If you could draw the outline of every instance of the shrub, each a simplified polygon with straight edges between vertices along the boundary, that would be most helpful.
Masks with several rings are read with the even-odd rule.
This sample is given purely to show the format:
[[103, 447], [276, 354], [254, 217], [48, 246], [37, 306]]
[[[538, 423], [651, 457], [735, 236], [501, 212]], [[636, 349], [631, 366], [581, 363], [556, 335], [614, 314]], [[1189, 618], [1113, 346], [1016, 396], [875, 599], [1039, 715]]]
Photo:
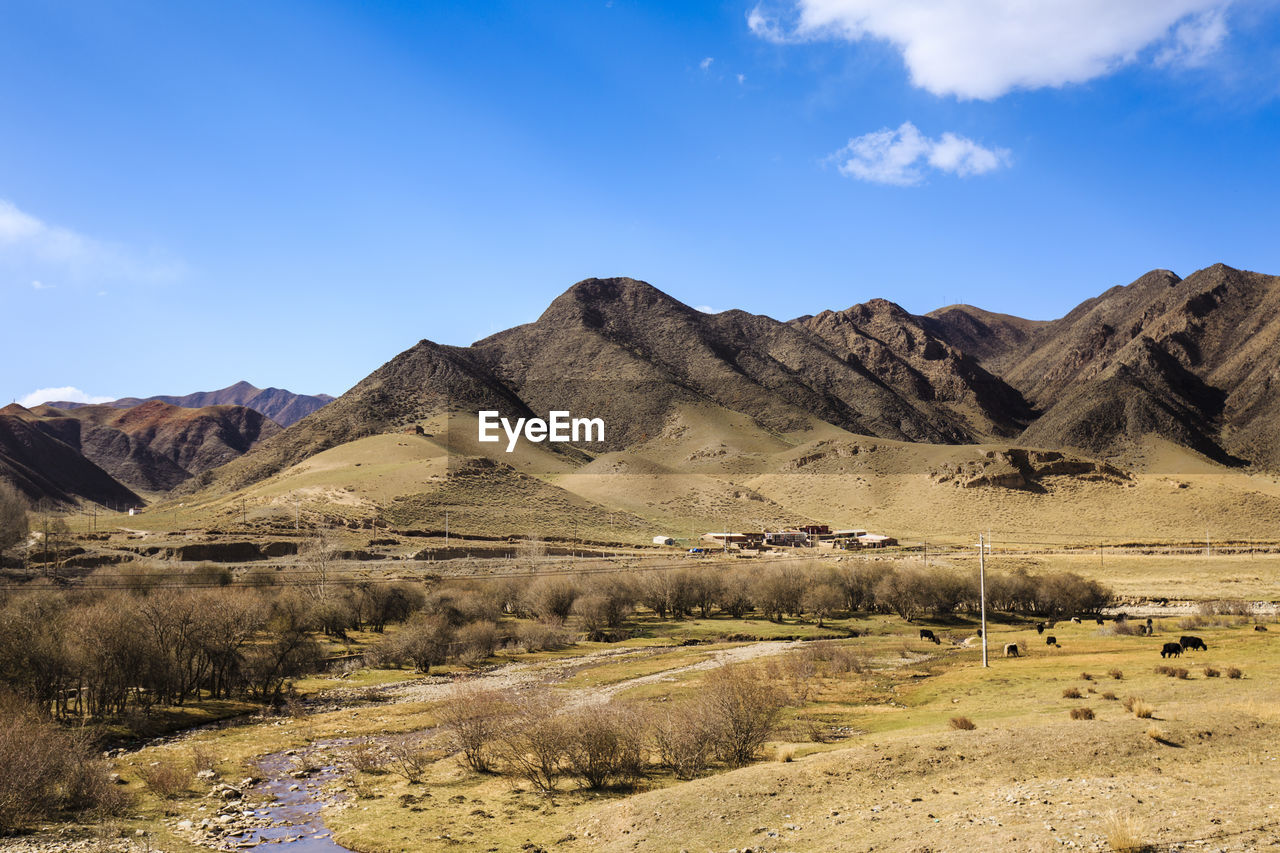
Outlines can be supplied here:
[[526, 606], [540, 619], [547, 621], [563, 622], [570, 615], [574, 601], [578, 596], [578, 588], [573, 580], [559, 576], [543, 576], [534, 580], [525, 591]]
[[712, 753], [712, 744], [705, 704], [692, 698], [670, 703], [651, 718], [650, 731], [652, 742], [660, 764], [671, 771], [679, 779], [686, 780], [694, 778], [706, 769]]
[[412, 736], [406, 736], [388, 743], [386, 767], [409, 782], [415, 784], [421, 781], [434, 758], [433, 752], [428, 748], [423, 740]]
[[564, 763], [571, 735], [570, 725], [565, 715], [561, 714], [561, 699], [545, 688], [511, 699], [511, 713], [504, 717], [504, 724], [495, 739], [494, 749], [513, 773], [525, 779], [536, 789], [548, 793], [554, 791], [564, 771]]
[[158, 761], [140, 768], [139, 773], [144, 784], [160, 798], [166, 800], [172, 800], [189, 791], [194, 781], [194, 771], [176, 762]]
[[1184, 668], [1175, 668], [1171, 674], [1174, 677], [1181, 680], [1186, 680], [1189, 676], [1189, 671]]
[[370, 742], [365, 741], [353, 745], [345, 751], [345, 759], [352, 769], [359, 773], [367, 773], [371, 774], [384, 772], [388, 757]]
[[976, 729], [976, 725], [968, 717], [962, 716], [956, 716], [949, 719], [949, 724], [952, 729], [962, 730], [967, 731]]
[[590, 705], [568, 713], [568, 736], [565, 751], [570, 772], [580, 780], [585, 787], [596, 790], [614, 785], [631, 783], [641, 775], [645, 761], [641, 731], [634, 723], [636, 715], [634, 710], [619, 702]]
[[1166, 740], [1166, 735], [1163, 730], [1153, 724], [1150, 725], [1146, 731], [1146, 736], [1155, 741], [1164, 743]]
[[460, 689], [444, 703], [439, 713], [440, 724], [445, 730], [452, 747], [459, 752], [463, 763], [476, 772], [489, 772], [491, 768], [490, 751], [504, 726], [506, 718], [512, 709], [509, 699], [498, 692], [481, 688], [472, 687]]
[[1080, 676], [1081, 680], [1089, 681], [1093, 680], [1093, 675], [1087, 672], [1082, 672]]
[[1108, 675], [1112, 678], [1116, 680], [1123, 680], [1123, 672], [1117, 668], [1113, 668], [1108, 671]]
[[467, 624], [458, 629], [456, 633], [457, 655], [460, 661], [470, 667], [481, 662], [493, 654], [498, 644], [498, 630], [495, 623], [481, 621]]
[[791, 745], [786, 745], [778, 747], [775, 753], [776, 760], [783, 763], [789, 763], [794, 760], [796, 751], [795, 747]]
[[1216, 678], [1220, 676], [1220, 671], [1217, 669], [1210, 666], [1205, 666], [1203, 670], [1204, 676], [1207, 678]]
[[1085, 707], [1078, 707], [1070, 710], [1070, 717], [1074, 720], [1091, 720], [1095, 718], [1094, 712], [1091, 708]]
[[389, 652], [398, 662], [406, 661], [412, 664], [418, 672], [427, 673], [431, 665], [443, 663], [446, 657], [452, 633], [446, 618], [419, 610], [395, 634], [388, 638]]
[[1228, 679], [1241, 679], [1243, 672], [1238, 668], [1233, 666], [1228, 668], [1226, 672]]
[[515, 629], [516, 642], [527, 651], [532, 652], [561, 649], [571, 645], [571, 639], [567, 630], [560, 624], [549, 622], [524, 622], [518, 624]]
[[706, 680], [702, 693], [714, 751], [719, 759], [733, 766], [744, 765], [754, 759], [776, 728], [786, 698], [781, 692], [759, 676], [759, 670], [737, 664], [729, 664], [712, 671]]
[[118, 813], [128, 804], [128, 796], [109, 781], [109, 767], [82, 731], [69, 731], [41, 717], [35, 706], [8, 695], [0, 695], [0, 831], [7, 833], [68, 812]]
[[1063, 689], [1062, 698], [1076, 699], [1083, 697], [1079, 689], [1074, 687]]
[[1110, 691], [1105, 691], [1100, 694], [1102, 699], [1109, 701], [1116, 701], [1118, 697], [1117, 697], [1115, 693]]
[[1126, 709], [1132, 712], [1136, 717], [1144, 719], [1149, 719], [1153, 717], [1156, 709], [1151, 705], [1140, 699], [1129, 697], [1133, 700], [1131, 704], [1126, 699]]
[[216, 772], [216, 756], [204, 746], [197, 744], [193, 744], [190, 750], [190, 764], [193, 772], [198, 774], [204, 772]]
[[1156, 674], [1172, 676], [1174, 671], [1173, 668], [1165, 665], [1157, 665], [1153, 670]]
[[850, 672], [861, 673], [866, 671], [870, 662], [870, 653], [833, 640], [819, 640], [805, 645], [804, 654], [814, 665], [815, 670], [820, 667], [829, 675], [842, 674]]

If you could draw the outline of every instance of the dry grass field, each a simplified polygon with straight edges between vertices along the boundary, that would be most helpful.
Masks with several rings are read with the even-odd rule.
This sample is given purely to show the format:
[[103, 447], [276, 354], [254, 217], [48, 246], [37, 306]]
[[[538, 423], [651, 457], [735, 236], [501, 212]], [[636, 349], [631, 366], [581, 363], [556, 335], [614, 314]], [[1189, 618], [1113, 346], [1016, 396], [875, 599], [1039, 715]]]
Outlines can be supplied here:
[[[261, 757], [298, 750], [294, 762], [338, 767], [332, 780], [311, 783], [335, 842], [362, 853], [451, 849], [607, 851], [1029, 850], [1259, 850], [1280, 838], [1280, 814], [1271, 795], [1280, 765], [1280, 627], [1273, 616], [1199, 615], [1193, 605], [1160, 609], [1152, 638], [1117, 631], [1114, 623], [1060, 621], [1047, 631], [1058, 640], [1053, 648], [1023, 620], [990, 622], [990, 668], [983, 668], [972, 618], [925, 622], [943, 642], [921, 642], [918, 627], [889, 614], [829, 620], [822, 630], [806, 619], [660, 619], [644, 610], [635, 615], [633, 637], [620, 643], [580, 643], [558, 652], [503, 652], [475, 666], [449, 665], [423, 677], [401, 669], [362, 669], [298, 682], [305, 699], [293, 713], [187, 735], [117, 757], [117, 768], [145, 805], [128, 829], [144, 829], [162, 850], [199, 850], [179, 821], [206, 817], [218, 805], [203, 795], [209, 783], [194, 782], [189, 793], [161, 801], [139, 780], [152, 762], [181, 763], [196, 755], [214, 755], [220, 780], [260, 774]], [[519, 692], [547, 686], [572, 707], [623, 701], [638, 720], [704, 691], [709, 678], [725, 663], [746, 667], [789, 697], [779, 722], [755, 762], [737, 769], [713, 763], [705, 774], [684, 782], [653, 763], [634, 784], [595, 792], [566, 778], [548, 795], [507, 773], [477, 773], [463, 765], [441, 734], [441, 712], [459, 691], [478, 685]], [[1087, 557], [1018, 557], [1035, 570], [1068, 567], [1135, 591], [1168, 583], [1181, 600], [1214, 600], [1252, 565], [1258, 593], [1277, 580], [1275, 558], [1125, 555], [1099, 566]], [[422, 777], [413, 782], [368, 755], [408, 735], [423, 739]], [[1160, 645], [1189, 632], [1204, 639], [1209, 649], [1162, 661]], [[1018, 642], [1022, 656], [1005, 659], [1002, 649]], [[827, 662], [834, 648], [847, 656], [838, 668]], [[826, 645], [802, 641], [826, 635]]]

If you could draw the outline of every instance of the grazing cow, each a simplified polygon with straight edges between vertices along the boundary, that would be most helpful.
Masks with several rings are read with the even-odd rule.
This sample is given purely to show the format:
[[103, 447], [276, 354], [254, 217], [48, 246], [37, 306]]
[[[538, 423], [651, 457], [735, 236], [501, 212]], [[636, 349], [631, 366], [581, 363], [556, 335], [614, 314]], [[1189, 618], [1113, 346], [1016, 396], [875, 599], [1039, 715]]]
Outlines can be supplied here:
[[1269, 629], [1264, 625], [1258, 624], [1254, 626], [1254, 630], [1260, 632], [1265, 632]]
[[1045, 623], [1040, 621], [1036, 626], [1037, 633], [1042, 635], [1046, 629]]
[[1172, 657], [1179, 657], [1182, 653], [1182, 648], [1181, 644], [1169, 642], [1164, 644], [1161, 653], [1161, 658]]
[[920, 629], [919, 636], [921, 640], [928, 640], [940, 645], [940, 641], [930, 629]]
[[1057, 645], [1057, 640], [1055, 636], [1051, 635], [1046, 638], [1046, 645]]
[[1019, 650], [1017, 643], [1005, 644], [1004, 651], [1004, 657], [1020, 657]]
[[1200, 650], [1207, 651], [1207, 646], [1202, 639], [1194, 636], [1182, 636], [1179, 641], [1179, 644], [1184, 651], [1195, 650]]
[[1097, 616], [1099, 617], [1096, 617], [1096, 622], [1099, 626], [1104, 624], [1104, 620], [1101, 616]]

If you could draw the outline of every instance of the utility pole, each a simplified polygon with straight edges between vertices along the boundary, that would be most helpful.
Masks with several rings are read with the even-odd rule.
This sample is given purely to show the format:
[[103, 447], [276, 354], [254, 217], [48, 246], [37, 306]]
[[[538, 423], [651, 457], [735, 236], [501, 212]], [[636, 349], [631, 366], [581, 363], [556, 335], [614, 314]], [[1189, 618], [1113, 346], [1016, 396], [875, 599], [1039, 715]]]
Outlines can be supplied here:
[[985, 544], [982, 534], [980, 534], [979, 543], [980, 571], [980, 595], [981, 617], [982, 652], [983, 668], [989, 667], [986, 610], [985, 583]]

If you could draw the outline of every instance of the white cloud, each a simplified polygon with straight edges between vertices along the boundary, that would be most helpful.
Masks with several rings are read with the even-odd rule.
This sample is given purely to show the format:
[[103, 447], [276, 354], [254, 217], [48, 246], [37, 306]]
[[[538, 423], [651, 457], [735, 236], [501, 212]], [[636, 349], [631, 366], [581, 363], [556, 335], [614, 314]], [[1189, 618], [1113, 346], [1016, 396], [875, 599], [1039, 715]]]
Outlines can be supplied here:
[[851, 139], [847, 145], [830, 156], [842, 175], [858, 180], [900, 186], [918, 185], [924, 180], [926, 168], [964, 177], [990, 172], [1010, 163], [1010, 152], [1005, 149], [985, 147], [969, 139], [947, 131], [937, 139], [926, 138], [910, 121], [895, 129], [886, 128]]
[[914, 84], [935, 94], [992, 100], [1016, 89], [1055, 87], [1091, 80], [1137, 60], [1145, 49], [1165, 46], [1155, 59], [1158, 65], [1180, 60], [1200, 61], [1221, 44], [1227, 32], [1223, 11], [1233, 0], [769, 0], [783, 6], [756, 5], [747, 16], [748, 26], [758, 37], [781, 44], [827, 38], [856, 41], [868, 38], [888, 42], [900, 52]]
[[737, 82], [741, 85], [745, 84], [746, 75], [742, 73], [738, 73], [736, 76]]
[[1227, 36], [1227, 29], [1224, 9], [1218, 8], [1188, 19], [1179, 24], [1175, 29], [1169, 43], [1155, 56], [1154, 63], [1159, 66], [1199, 67], [1207, 63], [1211, 55], [1215, 53]]
[[709, 314], [713, 314], [722, 313], [707, 305], [700, 305], [698, 306], [694, 306], [694, 309], [702, 313]]
[[714, 58], [708, 56], [702, 60], [699, 64], [699, 68], [705, 71], [710, 69], [714, 61]]
[[54, 289], [57, 285], [48, 284], [38, 280], [33, 280], [31, 283], [33, 289], [38, 290], [43, 290]]
[[60, 401], [86, 403], [106, 403], [116, 398], [90, 395], [80, 389], [70, 386], [39, 389], [16, 401], [21, 405], [27, 408], [49, 402]]
[[[67, 228], [47, 223], [35, 216], [22, 210], [8, 200], [0, 199], [0, 264], [41, 275], [52, 272], [52, 277], [73, 280], [125, 279], [133, 281], [156, 282], [173, 280], [182, 274], [183, 268], [180, 262], [152, 253], [141, 253], [119, 245], [85, 236]], [[44, 279], [35, 278], [32, 285], [41, 290], [37, 283]]]

